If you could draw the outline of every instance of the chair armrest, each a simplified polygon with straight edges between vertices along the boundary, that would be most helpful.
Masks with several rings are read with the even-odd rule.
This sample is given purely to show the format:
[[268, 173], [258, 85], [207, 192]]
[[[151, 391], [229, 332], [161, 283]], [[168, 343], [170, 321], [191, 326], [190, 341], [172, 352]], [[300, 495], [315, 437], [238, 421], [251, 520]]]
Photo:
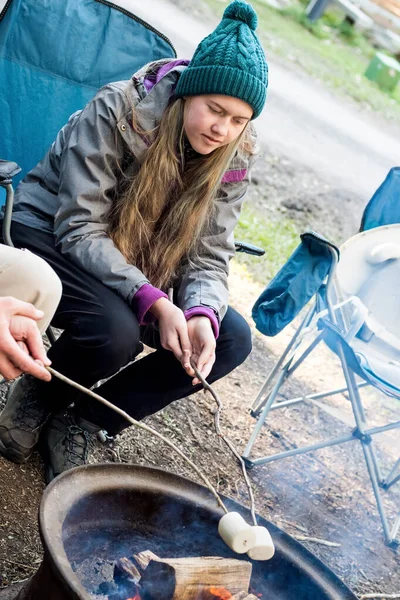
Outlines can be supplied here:
[[369, 264], [375, 265], [383, 263], [389, 260], [398, 259], [400, 258], [400, 245], [392, 242], [386, 242], [388, 243], [383, 243], [373, 248], [366, 259]]
[[236, 242], [235, 243], [235, 247], [237, 252], [245, 252], [245, 253], [257, 256], [262, 256], [266, 253], [264, 249], [248, 243], [238, 241]]
[[20, 172], [21, 168], [14, 162], [4, 160], [0, 159], [0, 185], [6, 185], [11, 184], [12, 178]]

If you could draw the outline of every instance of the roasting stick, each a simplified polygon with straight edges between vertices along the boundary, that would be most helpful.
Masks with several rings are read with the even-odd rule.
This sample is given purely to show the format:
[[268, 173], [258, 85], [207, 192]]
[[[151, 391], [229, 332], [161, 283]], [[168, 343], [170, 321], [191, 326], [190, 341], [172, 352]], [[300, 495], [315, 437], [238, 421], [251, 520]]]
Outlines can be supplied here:
[[[191, 360], [191, 364], [196, 376], [203, 386], [204, 390], [209, 392], [214, 399], [217, 405], [217, 409], [214, 414], [214, 423], [217, 434], [226, 444], [238, 460], [241, 466], [246, 485], [247, 485], [251, 507], [251, 514], [254, 526], [257, 526], [257, 521], [255, 513], [255, 502], [252, 487], [248, 477], [245, 464], [242, 458], [230, 440], [225, 436], [221, 430], [219, 421], [220, 415], [220, 411], [222, 410], [223, 406], [217, 394], [206, 380], [200, 373], [195, 364]], [[173, 288], [168, 288], [168, 300], [173, 303]]]
[[[245, 462], [231, 441], [223, 433], [220, 426], [220, 414], [223, 407], [222, 403], [218, 395], [208, 382], [201, 375], [196, 366], [192, 362], [192, 366], [196, 376], [202, 384], [205, 390], [209, 391], [217, 404], [217, 408], [214, 414], [214, 423], [217, 434], [223, 440], [240, 463], [243, 475], [248, 491], [250, 502], [250, 508], [253, 524], [252, 528], [246, 523], [239, 513], [233, 512], [223, 516], [220, 521], [219, 528], [219, 532], [221, 536], [230, 548], [239, 553], [246, 551], [248, 556], [254, 560], [268, 560], [273, 557], [275, 550], [274, 544], [270, 534], [267, 528], [263, 526], [258, 526], [255, 511], [255, 501], [252, 486], [247, 473]], [[242, 549], [246, 546], [246, 550]]]
[[223, 433], [220, 426], [220, 414], [223, 407], [222, 403], [218, 395], [208, 382], [201, 375], [196, 366], [192, 362], [192, 367], [196, 376], [202, 384], [205, 390], [207, 390], [212, 396], [217, 404], [217, 408], [214, 414], [214, 423], [217, 434], [225, 443], [240, 463], [244, 478], [248, 491], [250, 502], [250, 508], [252, 519], [254, 526], [257, 526], [257, 520], [255, 512], [255, 501], [252, 486], [249, 479], [244, 461], [240, 454], [232, 443]]
[[47, 366], [46, 369], [54, 376], [66, 383], [97, 400], [112, 410], [118, 413], [133, 425], [157, 437], [161, 440], [177, 453], [182, 459], [186, 461], [204, 482], [209, 490], [215, 497], [219, 505], [227, 515], [229, 512], [218, 493], [206, 476], [202, 472], [175, 444], [161, 434], [156, 430], [134, 419], [124, 411], [93, 391], [81, 385], [58, 372], [51, 367]]

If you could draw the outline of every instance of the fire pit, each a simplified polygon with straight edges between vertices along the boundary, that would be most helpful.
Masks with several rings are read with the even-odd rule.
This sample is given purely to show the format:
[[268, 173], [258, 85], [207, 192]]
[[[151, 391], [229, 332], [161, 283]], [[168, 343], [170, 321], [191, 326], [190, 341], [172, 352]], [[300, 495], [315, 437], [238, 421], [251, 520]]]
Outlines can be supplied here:
[[[120, 558], [149, 550], [164, 558], [195, 557], [208, 556], [243, 559], [229, 550], [217, 533], [221, 511], [207, 489], [190, 481], [160, 470], [130, 465], [105, 464], [82, 467], [67, 472], [55, 480], [45, 491], [40, 510], [40, 531], [45, 552], [44, 560], [38, 572], [15, 597], [8, 592], [7, 598], [18, 600], [90, 600], [100, 593], [93, 582], [101, 569], [111, 565]], [[326, 566], [291, 537], [260, 517], [259, 522], [270, 530], [276, 547], [275, 556], [268, 562], [252, 561], [251, 591], [263, 600], [349, 600], [357, 598]], [[240, 513], [249, 521], [248, 510], [226, 498], [228, 508]]]

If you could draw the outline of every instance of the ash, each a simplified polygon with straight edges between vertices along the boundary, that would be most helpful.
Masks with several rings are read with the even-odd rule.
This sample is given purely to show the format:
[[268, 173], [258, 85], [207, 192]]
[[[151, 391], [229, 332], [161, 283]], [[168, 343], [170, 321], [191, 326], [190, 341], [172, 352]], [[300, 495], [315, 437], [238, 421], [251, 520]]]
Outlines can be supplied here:
[[93, 600], [108, 600], [109, 595], [117, 591], [117, 587], [113, 580], [115, 560], [106, 560], [98, 557], [86, 559], [79, 564], [73, 563], [72, 567], [80, 582], [85, 588]]

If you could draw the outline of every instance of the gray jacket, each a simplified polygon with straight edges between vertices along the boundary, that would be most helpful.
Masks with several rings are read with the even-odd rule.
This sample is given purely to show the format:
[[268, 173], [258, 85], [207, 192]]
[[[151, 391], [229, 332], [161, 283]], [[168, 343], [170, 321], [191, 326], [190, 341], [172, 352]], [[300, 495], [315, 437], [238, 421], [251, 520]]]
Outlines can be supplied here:
[[[109, 84], [102, 88], [83, 110], [73, 114], [58, 135], [44, 159], [27, 175], [16, 190], [14, 220], [26, 225], [54, 233], [56, 245], [68, 258], [118, 293], [129, 303], [143, 284], [150, 283], [139, 269], [127, 262], [108, 235], [108, 214], [117, 190], [119, 165], [140, 158], [147, 149], [145, 142], [130, 126], [133, 105], [141, 128], [148, 131], [158, 124], [172, 94], [178, 78], [185, 66], [174, 66], [150, 90], [146, 83], [146, 68], [142, 69], [129, 80]], [[214, 216], [208, 233], [201, 238], [199, 252], [201, 263], [183, 265], [182, 276], [176, 288], [178, 305], [184, 310], [197, 306], [212, 307], [222, 319], [226, 311], [228, 298], [227, 278], [229, 261], [234, 253], [233, 229], [237, 223], [245, 193], [249, 184], [249, 171], [253, 156], [239, 154], [233, 160], [222, 182], [216, 198]]]

